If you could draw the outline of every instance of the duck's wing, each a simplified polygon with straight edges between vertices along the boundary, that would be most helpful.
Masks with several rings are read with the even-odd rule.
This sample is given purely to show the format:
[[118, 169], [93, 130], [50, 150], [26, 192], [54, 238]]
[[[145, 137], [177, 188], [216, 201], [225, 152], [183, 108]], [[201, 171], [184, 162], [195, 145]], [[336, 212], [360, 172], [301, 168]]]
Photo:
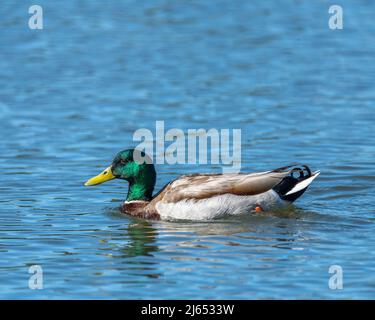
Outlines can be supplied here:
[[186, 175], [167, 184], [153, 199], [150, 204], [155, 204], [160, 201], [165, 202], [176, 202], [188, 199], [204, 199], [223, 194], [246, 195], [256, 195], [268, 191], [282, 181], [282, 179], [291, 173], [293, 166], [289, 166], [270, 171], [257, 173], [245, 174], [202, 174]]

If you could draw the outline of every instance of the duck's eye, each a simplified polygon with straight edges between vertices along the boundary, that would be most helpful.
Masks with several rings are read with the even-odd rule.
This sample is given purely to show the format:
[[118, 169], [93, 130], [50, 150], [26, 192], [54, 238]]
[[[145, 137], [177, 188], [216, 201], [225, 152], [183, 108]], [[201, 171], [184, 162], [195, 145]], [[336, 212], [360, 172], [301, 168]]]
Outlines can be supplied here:
[[121, 159], [120, 162], [120, 164], [125, 165], [127, 162], [127, 160]]

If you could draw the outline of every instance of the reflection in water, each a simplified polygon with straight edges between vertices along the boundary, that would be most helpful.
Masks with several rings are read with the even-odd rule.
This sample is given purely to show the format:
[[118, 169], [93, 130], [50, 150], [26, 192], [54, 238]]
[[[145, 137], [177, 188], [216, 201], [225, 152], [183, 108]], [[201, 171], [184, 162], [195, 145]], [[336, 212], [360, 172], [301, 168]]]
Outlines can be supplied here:
[[[166, 222], [168, 221], [157, 222], [158, 231], [162, 234], [172, 234], [176, 236], [176, 246], [199, 248], [205, 247], [209, 249], [212, 244], [218, 244], [230, 247], [239, 245], [243, 246], [245, 239], [248, 246], [267, 246], [274, 247], [276, 243], [282, 242], [282, 247], [287, 248], [286, 243], [291, 243], [289, 248], [293, 248], [292, 244], [299, 235], [299, 227], [293, 223], [292, 218], [285, 219], [284, 223], [278, 219], [274, 219], [275, 216], [261, 215], [248, 215], [250, 216], [232, 217], [220, 220], [203, 222], [176, 222]], [[179, 235], [185, 240], [179, 241]], [[188, 241], [183, 238], [188, 237]]]
[[146, 221], [139, 220], [129, 224], [126, 230], [127, 231], [128, 239], [129, 243], [121, 250], [124, 255], [123, 256], [128, 258], [140, 256], [152, 256], [152, 252], [157, 252], [159, 249], [156, 243], [157, 232], [150, 222]]
[[[266, 246], [287, 249], [295, 249], [293, 244], [296, 240], [304, 238], [303, 234], [306, 226], [304, 217], [323, 223], [332, 221], [332, 217], [326, 216], [316, 212], [299, 209], [291, 205], [289, 208], [281, 210], [259, 214], [252, 214], [245, 216], [235, 216], [213, 221], [148, 221], [127, 216], [124, 215], [117, 210], [110, 209], [107, 213], [119, 219], [130, 219], [125, 231], [126, 236], [123, 240], [125, 243], [121, 245], [121, 254], [116, 256], [124, 258], [133, 258], [141, 256], [153, 256], [164, 249], [157, 245], [158, 239], [167, 236], [174, 241], [168, 245], [176, 247], [209, 248], [209, 243], [219, 243], [226, 246], [244, 245], [243, 240], [248, 240], [248, 245], [259, 246]], [[206, 241], [206, 245], [202, 245], [202, 241]]]

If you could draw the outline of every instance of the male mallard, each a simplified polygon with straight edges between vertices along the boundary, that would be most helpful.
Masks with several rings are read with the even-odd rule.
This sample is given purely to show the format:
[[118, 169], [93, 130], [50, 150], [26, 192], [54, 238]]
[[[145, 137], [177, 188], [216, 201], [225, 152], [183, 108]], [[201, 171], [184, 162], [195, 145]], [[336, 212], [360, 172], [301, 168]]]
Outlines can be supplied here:
[[185, 175], [168, 183], [156, 195], [152, 196], [156, 180], [156, 172], [153, 164], [147, 161], [141, 164], [133, 158], [134, 149], [128, 149], [118, 153], [110, 166], [98, 175], [88, 180], [85, 184], [87, 186], [96, 185], [115, 178], [124, 179], [130, 183], [126, 200], [121, 208], [122, 212], [134, 216], [151, 219], [174, 219], [207, 220], [229, 215], [237, 215], [266, 210], [291, 203], [301, 196], [313, 180], [319, 175], [319, 171], [312, 173], [307, 166], [288, 166], [265, 172], [236, 174], [197, 174]]

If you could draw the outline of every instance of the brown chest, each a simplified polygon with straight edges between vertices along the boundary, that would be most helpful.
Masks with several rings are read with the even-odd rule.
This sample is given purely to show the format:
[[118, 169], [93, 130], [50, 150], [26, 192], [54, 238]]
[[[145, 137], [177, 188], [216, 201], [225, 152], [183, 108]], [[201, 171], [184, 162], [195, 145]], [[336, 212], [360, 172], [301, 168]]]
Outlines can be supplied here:
[[147, 207], [149, 203], [150, 202], [144, 201], [132, 201], [128, 202], [124, 202], [124, 203], [121, 208], [120, 208], [123, 213], [133, 216], [146, 219], [151, 219], [158, 220], [160, 219], [160, 215], [154, 210], [149, 210]]

